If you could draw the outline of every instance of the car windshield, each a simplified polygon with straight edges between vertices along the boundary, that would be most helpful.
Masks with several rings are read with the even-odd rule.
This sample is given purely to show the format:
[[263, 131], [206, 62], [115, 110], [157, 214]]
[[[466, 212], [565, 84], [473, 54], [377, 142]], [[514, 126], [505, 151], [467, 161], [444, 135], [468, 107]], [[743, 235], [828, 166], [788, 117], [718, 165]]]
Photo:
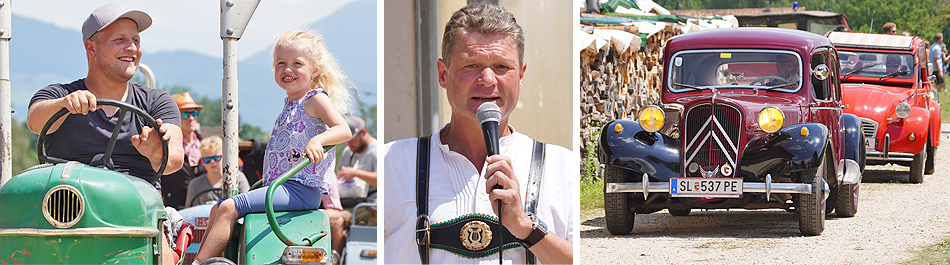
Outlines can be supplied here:
[[672, 57], [671, 69], [668, 78], [668, 89], [673, 92], [683, 92], [706, 88], [727, 89], [768, 89], [776, 91], [791, 92], [797, 91], [801, 88], [802, 65], [800, 57], [795, 53], [787, 51], [773, 50], [696, 50], [679, 52]]
[[912, 78], [915, 61], [912, 54], [906, 53], [892, 53], [869, 51], [855, 51], [839, 50], [840, 70], [840, 75], [845, 78], [850, 77], [875, 77], [883, 79], [886, 78], [899, 78], [903, 79]]

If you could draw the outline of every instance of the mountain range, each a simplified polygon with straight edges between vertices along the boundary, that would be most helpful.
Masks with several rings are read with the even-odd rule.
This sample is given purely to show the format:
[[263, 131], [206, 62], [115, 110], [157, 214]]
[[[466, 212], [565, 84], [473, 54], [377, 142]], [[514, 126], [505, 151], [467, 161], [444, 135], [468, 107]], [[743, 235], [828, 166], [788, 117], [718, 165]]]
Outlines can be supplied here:
[[[30, 98], [39, 89], [53, 83], [69, 83], [86, 75], [87, 67], [79, 31], [61, 28], [52, 24], [19, 16], [14, 14], [12, 19], [13, 35], [10, 44], [10, 66], [13, 118], [19, 121], [25, 121]], [[328, 48], [336, 57], [344, 70], [359, 89], [355, 96], [370, 105], [377, 105], [377, 26], [375, 1], [354, 1], [338, 9], [335, 13], [309, 25], [323, 36]], [[173, 86], [189, 87], [192, 95], [210, 98], [221, 98], [223, 61], [219, 59], [190, 51], [171, 51], [149, 52], [146, 45], [141, 62], [150, 67], [155, 74], [158, 88]], [[265, 131], [270, 131], [282, 107], [286, 93], [275, 84], [270, 55], [272, 49], [266, 49], [238, 62], [240, 123], [261, 127]], [[142, 36], [147, 46], [147, 31]], [[242, 52], [238, 41], [238, 52]], [[271, 37], [275, 32], [266, 34]]]

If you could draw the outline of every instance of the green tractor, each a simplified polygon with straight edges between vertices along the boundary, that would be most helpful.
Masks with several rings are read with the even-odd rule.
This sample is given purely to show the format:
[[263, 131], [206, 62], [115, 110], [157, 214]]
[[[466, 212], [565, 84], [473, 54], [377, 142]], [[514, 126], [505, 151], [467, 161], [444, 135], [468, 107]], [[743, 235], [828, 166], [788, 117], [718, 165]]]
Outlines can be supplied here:
[[[118, 139], [115, 132], [103, 156], [89, 165], [46, 156], [46, 132], [53, 123], [68, 112], [64, 109], [51, 117], [41, 132], [37, 146], [37, 154], [42, 164], [26, 170], [13, 178], [0, 189], [0, 243], [0, 264], [160, 264], [164, 254], [161, 245], [164, 232], [163, 220], [167, 219], [161, 196], [154, 186], [160, 176], [150, 183], [140, 178], [110, 170], [112, 148]], [[266, 213], [248, 214], [238, 224], [224, 257], [240, 264], [335, 264], [336, 260], [330, 253], [330, 223], [324, 210], [274, 212], [271, 200], [274, 189], [311, 162], [307, 158], [268, 187]], [[155, 120], [136, 107], [117, 101], [99, 99], [96, 104], [119, 107], [119, 119], [123, 120], [128, 111], [145, 117], [152, 127], [157, 127]], [[166, 140], [163, 145], [162, 173], [169, 156]]]
[[[172, 254], [163, 252], [161, 246], [164, 230], [163, 221], [167, 218], [160, 195], [153, 184], [139, 178], [110, 170], [112, 149], [119, 136], [115, 131], [104, 155], [93, 164], [103, 168], [46, 156], [46, 133], [53, 123], [68, 112], [64, 109], [51, 117], [44, 127], [38, 139], [37, 152], [41, 164], [26, 170], [11, 179], [0, 188], [0, 243], [0, 264], [64, 264], [68, 263], [91, 264], [161, 264], [162, 256]], [[119, 119], [123, 120], [128, 110], [145, 117], [153, 128], [158, 128], [155, 120], [136, 107], [117, 101], [100, 99], [97, 104], [119, 107]], [[163, 141], [163, 163], [159, 172], [163, 171], [169, 155], [167, 141]], [[159, 181], [159, 175], [153, 182]]]

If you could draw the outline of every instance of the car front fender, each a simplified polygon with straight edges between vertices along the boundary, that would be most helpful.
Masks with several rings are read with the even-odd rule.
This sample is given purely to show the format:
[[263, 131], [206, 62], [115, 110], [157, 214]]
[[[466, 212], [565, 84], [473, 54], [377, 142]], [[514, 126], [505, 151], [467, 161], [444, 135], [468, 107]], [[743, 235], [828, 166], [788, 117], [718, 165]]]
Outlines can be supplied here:
[[679, 140], [659, 133], [650, 133], [643, 130], [637, 122], [626, 120], [616, 120], [607, 124], [601, 129], [600, 138], [600, 151], [599, 158], [601, 163], [625, 168], [636, 172], [645, 173], [652, 177], [662, 181], [669, 181], [669, 179], [680, 175], [679, 148]]
[[774, 133], [751, 139], [744, 149], [739, 166], [739, 174], [746, 176], [753, 176], [757, 179], [761, 179], [767, 174], [774, 176], [779, 176], [802, 170], [815, 168], [820, 165], [828, 140], [829, 131], [825, 125], [817, 123], [804, 123], [788, 126]]

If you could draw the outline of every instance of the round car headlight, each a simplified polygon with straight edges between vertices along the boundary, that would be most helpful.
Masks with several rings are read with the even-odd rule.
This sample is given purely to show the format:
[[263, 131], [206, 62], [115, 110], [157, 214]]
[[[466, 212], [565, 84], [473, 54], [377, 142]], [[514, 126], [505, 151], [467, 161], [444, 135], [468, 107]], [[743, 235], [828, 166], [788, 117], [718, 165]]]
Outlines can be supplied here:
[[641, 127], [646, 131], [651, 133], [659, 131], [665, 123], [665, 114], [663, 110], [656, 106], [650, 105], [641, 110], [638, 119]]
[[783, 127], [784, 123], [784, 115], [782, 111], [777, 108], [773, 107], [766, 107], [759, 113], [758, 120], [758, 124], [761, 129], [767, 133], [775, 133]]
[[901, 119], [906, 118], [910, 115], [911, 109], [910, 105], [909, 104], [905, 102], [901, 102], [896, 106], [895, 111], [896, 115]]

